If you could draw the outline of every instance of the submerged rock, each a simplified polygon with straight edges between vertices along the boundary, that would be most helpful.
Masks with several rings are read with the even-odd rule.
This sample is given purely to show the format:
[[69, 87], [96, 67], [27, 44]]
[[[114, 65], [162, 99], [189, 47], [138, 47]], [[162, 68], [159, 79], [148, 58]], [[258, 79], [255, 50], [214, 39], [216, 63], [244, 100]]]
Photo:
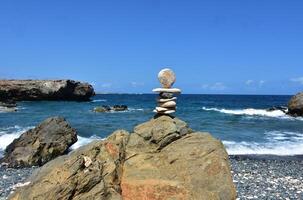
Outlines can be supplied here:
[[71, 128], [64, 118], [58, 117], [54, 117], [52, 118], [48, 118], [35, 128], [28, 131], [24, 133], [18, 138], [14, 140], [11, 144], [7, 146], [4, 157], [0, 161], [2, 163], [7, 163], [8, 167], [19, 167], [40, 166], [60, 155], [65, 154], [69, 147], [77, 141], [77, 135], [75, 129]]
[[97, 107], [96, 107], [92, 110], [95, 112], [108, 112], [112, 109], [108, 106], [99, 106]]
[[116, 131], [105, 140], [101, 141], [95, 141], [67, 155], [62, 156], [51, 161], [35, 172], [29, 179], [30, 184], [18, 189], [10, 198], [16, 200], [41, 199], [92, 199], [133, 200], [188, 199], [199, 200], [226, 199], [236, 199], [236, 191], [232, 181], [228, 157], [224, 147], [221, 142], [215, 139], [209, 133], [193, 132], [184, 121], [168, 116], [159, 116], [135, 127], [132, 134], [122, 130]]
[[93, 111], [96, 112], [103, 112], [118, 111], [123, 111], [128, 110], [128, 107], [125, 105], [115, 105], [111, 107], [107, 105], [102, 105], [104, 106], [99, 106], [94, 108]]
[[8, 100], [4, 101], [0, 101], [0, 112], [13, 112], [17, 111], [17, 107], [16, 109], [17, 105], [16, 102], [11, 100]]
[[112, 108], [113, 111], [124, 111], [128, 109], [129, 108], [125, 105], [114, 105]]
[[71, 80], [0, 80], [0, 101], [11, 100], [19, 101], [22, 100], [68, 100], [83, 101], [87, 101], [95, 94], [93, 87], [89, 84]]
[[274, 111], [278, 110], [283, 112], [286, 113], [288, 112], [288, 108], [284, 106], [274, 106], [272, 107], [267, 109], [267, 111]]
[[302, 92], [300, 93], [299, 93], [292, 97], [288, 103], [288, 114], [289, 114], [293, 116], [303, 116], [303, 92]]

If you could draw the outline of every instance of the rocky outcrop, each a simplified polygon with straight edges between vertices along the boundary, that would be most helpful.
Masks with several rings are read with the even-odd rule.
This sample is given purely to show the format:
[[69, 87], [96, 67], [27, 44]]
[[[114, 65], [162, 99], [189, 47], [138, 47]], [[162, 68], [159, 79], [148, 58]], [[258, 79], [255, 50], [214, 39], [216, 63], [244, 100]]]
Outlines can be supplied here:
[[102, 105], [104, 106], [99, 106], [94, 108], [93, 111], [96, 112], [106, 112], [115, 111], [119, 112], [120, 111], [124, 111], [128, 110], [128, 107], [125, 105], [115, 105], [111, 107], [107, 105]]
[[299, 93], [292, 97], [288, 103], [288, 114], [289, 114], [293, 116], [303, 116], [303, 92], [302, 92], [300, 93]]
[[17, 105], [15, 101], [9, 100], [5, 100], [7, 101], [3, 101], [1, 102], [0, 100], [0, 112], [13, 112], [17, 111]]
[[215, 139], [209, 133], [194, 132], [181, 120], [167, 116], [159, 116], [135, 127], [134, 132], [130, 134], [126, 131], [120, 130], [115, 132], [104, 141], [96, 141], [73, 152], [68, 155], [62, 156], [46, 164], [28, 179], [29, 184], [17, 190], [10, 198], [16, 200], [41, 199], [81, 199], [132, 200], [191, 199], [204, 200], [220, 199], [227, 200], [236, 198], [236, 192], [232, 180], [229, 163], [228, 156], [221, 142]]
[[72, 144], [74, 144], [77, 140], [77, 136], [76, 131], [72, 128], [70, 126], [64, 118], [58, 117], [54, 117], [52, 118], [48, 118], [35, 128], [28, 131], [24, 133], [18, 138], [14, 140], [11, 144], [7, 146], [4, 157], [0, 161], [0, 163], [5, 163], [10, 167], [19, 167], [40, 166], [53, 159], [60, 155], [64, 154]]
[[64, 100], [85, 101], [89, 100], [91, 96], [95, 95], [93, 87], [89, 84], [71, 80], [0, 80], [0, 101], [11, 100], [19, 101], [22, 100]]
[[33, 199], [40, 200], [55, 200], [59, 199], [63, 200], [80, 199], [94, 199], [115, 200], [122, 199], [121, 194], [121, 189], [120, 184], [123, 171], [122, 167], [125, 156], [124, 150], [128, 137], [128, 133], [124, 131], [116, 131], [105, 141], [95, 141], [88, 145], [80, 148], [77, 150], [67, 155], [62, 156], [46, 164], [32, 175], [29, 180], [30, 184], [17, 190], [9, 199], [29, 200]]

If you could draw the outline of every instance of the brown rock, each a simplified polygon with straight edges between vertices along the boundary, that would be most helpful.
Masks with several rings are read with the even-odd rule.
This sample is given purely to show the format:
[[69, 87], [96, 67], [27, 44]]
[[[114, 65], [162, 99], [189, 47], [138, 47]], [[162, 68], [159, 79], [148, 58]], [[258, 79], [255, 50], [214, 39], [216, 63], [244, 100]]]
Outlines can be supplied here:
[[9, 167], [27, 167], [36, 165], [40, 166], [60, 155], [64, 154], [72, 144], [74, 144], [77, 140], [77, 135], [76, 131], [72, 128], [70, 126], [64, 118], [60, 117], [55, 117], [51, 118], [48, 118], [35, 128], [28, 131], [24, 133], [18, 138], [14, 140], [11, 144], [6, 147], [4, 158], [0, 159], [0, 163], [7, 163]]
[[[121, 130], [114, 133], [105, 141], [95, 141], [88, 145], [80, 148], [68, 155], [62, 156], [48, 163], [34, 173], [29, 180], [30, 184], [18, 190], [8, 198], [15, 200], [46, 200], [44, 199], [52, 200], [89, 199], [122, 200], [121, 193], [120, 180], [122, 172], [122, 163], [124, 159], [124, 148], [129, 134], [125, 131]], [[90, 164], [86, 166], [87, 160], [91, 160]]]
[[292, 97], [288, 103], [288, 114], [295, 116], [303, 116], [303, 92], [299, 93]]
[[199, 200], [224, 199], [236, 199], [236, 191], [232, 182], [227, 154], [221, 142], [213, 138], [207, 133], [191, 133], [185, 123], [177, 118], [173, 119], [167, 116], [162, 116], [157, 119], [148, 122], [136, 127], [135, 132], [130, 137], [127, 148], [126, 160], [124, 163], [122, 180], [121, 184], [123, 200], [133, 200], [146, 199], [150, 200], [171, 199], [195, 199]]
[[170, 199], [181, 200], [210, 200], [214, 199], [231, 200], [236, 199], [236, 191], [232, 181], [229, 163], [227, 154], [221, 142], [215, 139], [209, 133], [192, 132], [185, 122], [168, 116], [159, 116], [135, 127], [133, 133], [129, 135], [126, 131], [117, 131], [103, 141], [96, 141], [73, 152], [69, 155], [60, 157], [46, 164], [29, 179], [30, 184], [17, 190], [10, 198], [15, 200], [48, 199], [93, 199], [154, 200]]

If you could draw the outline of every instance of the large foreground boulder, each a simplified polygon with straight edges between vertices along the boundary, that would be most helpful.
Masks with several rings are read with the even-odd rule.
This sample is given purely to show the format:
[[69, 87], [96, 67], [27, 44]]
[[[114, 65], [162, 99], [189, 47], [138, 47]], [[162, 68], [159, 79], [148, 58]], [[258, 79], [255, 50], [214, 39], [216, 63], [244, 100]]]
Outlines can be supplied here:
[[10, 167], [19, 167], [40, 166], [62, 154], [66, 153], [69, 147], [77, 141], [77, 135], [75, 129], [71, 128], [65, 119], [60, 117], [54, 117], [52, 118], [48, 118], [35, 128], [28, 131], [24, 133], [18, 138], [14, 140], [11, 144], [7, 146], [4, 157], [0, 161], [1, 163], [5, 163]]
[[288, 103], [288, 114], [295, 116], [303, 116], [303, 92], [299, 93], [292, 97]]
[[89, 84], [71, 80], [0, 80], [0, 101], [11, 100], [19, 101], [22, 100], [66, 100], [85, 101], [89, 100], [91, 96], [95, 95], [93, 87]]
[[18, 189], [10, 198], [15, 200], [46, 199], [78, 199], [131, 200], [159, 200], [164, 199], [189, 200], [236, 199], [236, 191], [232, 181], [228, 156], [221, 142], [215, 139], [209, 133], [193, 132], [186, 123], [178, 119], [167, 116], [161, 116], [135, 127], [134, 132], [130, 134], [122, 129], [115, 132], [105, 140], [93, 142], [69, 154], [58, 158], [48, 163], [34, 173], [28, 181], [28, 185]]

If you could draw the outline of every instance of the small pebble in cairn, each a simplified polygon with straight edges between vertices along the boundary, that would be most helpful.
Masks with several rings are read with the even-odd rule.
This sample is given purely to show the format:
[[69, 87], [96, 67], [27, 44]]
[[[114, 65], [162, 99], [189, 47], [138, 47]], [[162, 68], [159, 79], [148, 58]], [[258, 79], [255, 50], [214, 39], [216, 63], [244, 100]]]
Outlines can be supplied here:
[[170, 69], [165, 69], [161, 70], [158, 75], [158, 78], [163, 88], [159, 88], [153, 89], [153, 92], [155, 92], [159, 93], [159, 96], [157, 100], [158, 105], [155, 109], [154, 112], [158, 113], [159, 114], [170, 114], [175, 112], [176, 110], [176, 101], [177, 97], [174, 97], [174, 94], [180, 94], [181, 90], [177, 88], [171, 88], [174, 83], [176, 79], [174, 72]]

